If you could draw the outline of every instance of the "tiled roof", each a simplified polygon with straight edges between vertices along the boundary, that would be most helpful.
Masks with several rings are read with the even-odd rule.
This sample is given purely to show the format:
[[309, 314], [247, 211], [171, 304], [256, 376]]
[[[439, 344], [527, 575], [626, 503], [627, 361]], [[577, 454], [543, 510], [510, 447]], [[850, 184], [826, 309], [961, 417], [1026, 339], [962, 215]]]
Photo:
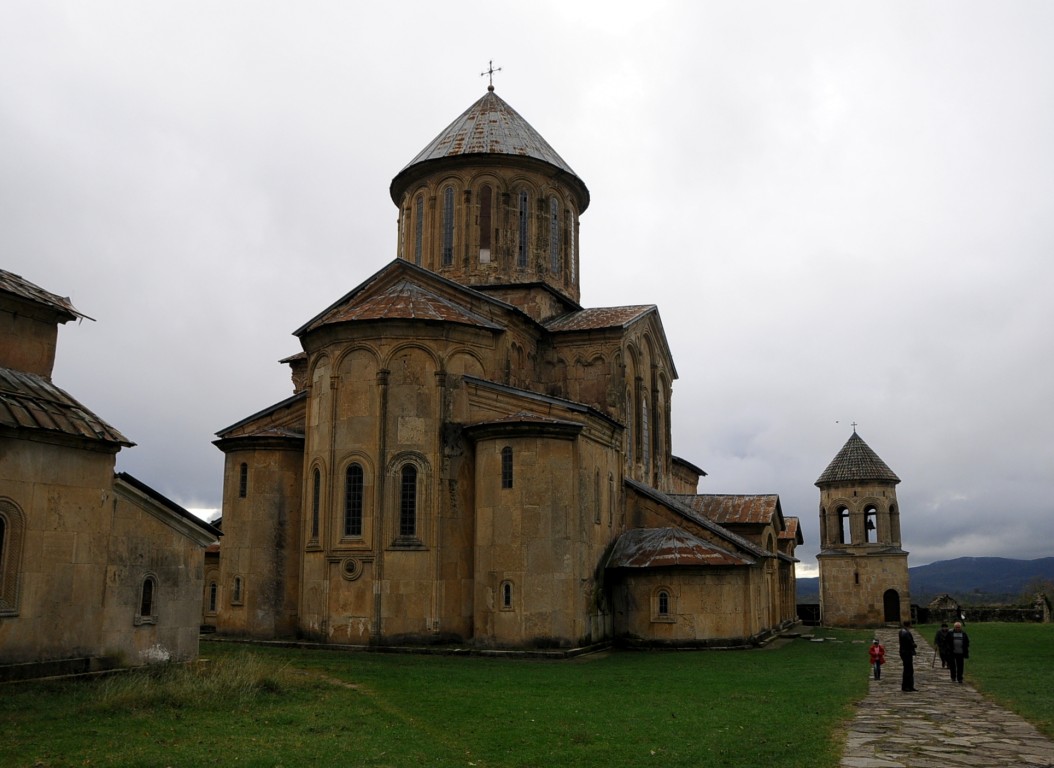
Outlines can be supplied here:
[[736, 524], [770, 524], [775, 516], [782, 517], [779, 507], [779, 496], [774, 494], [762, 495], [731, 495], [709, 494], [676, 495], [675, 497], [709, 519], [721, 525]]
[[631, 306], [597, 308], [585, 309], [562, 315], [545, 323], [545, 327], [551, 332], [585, 331], [609, 328], [623, 328], [651, 311], [657, 310], [655, 305], [637, 305]]
[[382, 292], [361, 300], [335, 307], [332, 311], [321, 316], [306, 329], [310, 330], [328, 324], [345, 322], [392, 319], [403, 319], [448, 322], [500, 331], [500, 326], [408, 280], [400, 280]]
[[786, 539], [797, 540], [800, 535], [800, 530], [799, 519], [796, 517], [784, 517], [785, 525], [784, 530], [780, 531], [778, 537], [780, 539]]
[[63, 391], [41, 376], [6, 368], [0, 368], [0, 427], [21, 430], [33, 430], [79, 437], [128, 447], [134, 445], [117, 430], [103, 421]]
[[532, 126], [510, 106], [489, 89], [486, 94], [471, 106], [428, 144], [406, 167], [430, 160], [463, 155], [482, 154], [500, 154], [522, 156], [540, 160], [561, 169], [571, 175], [575, 175], [570, 167]]
[[837, 483], [884, 482], [899, 483], [900, 479], [854, 431], [848, 440], [814, 484], [818, 486]]
[[631, 529], [619, 537], [607, 562], [607, 568], [639, 568], [681, 566], [731, 566], [752, 565], [752, 560], [729, 552], [686, 531], [674, 528], [657, 528], [653, 529]]
[[0, 292], [5, 292], [21, 298], [50, 308], [68, 317], [63, 322], [77, 318], [93, 319], [77, 311], [68, 298], [64, 298], [49, 292], [13, 273], [0, 269]]

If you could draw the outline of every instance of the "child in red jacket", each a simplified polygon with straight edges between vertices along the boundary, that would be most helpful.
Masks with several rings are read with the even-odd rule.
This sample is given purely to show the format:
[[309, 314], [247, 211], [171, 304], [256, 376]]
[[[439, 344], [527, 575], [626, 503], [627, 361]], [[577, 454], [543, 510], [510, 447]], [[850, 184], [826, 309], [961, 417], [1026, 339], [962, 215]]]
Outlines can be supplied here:
[[881, 665], [885, 663], [885, 651], [884, 647], [876, 637], [872, 645], [869, 650], [870, 661], [874, 672], [874, 679], [879, 681], [881, 673]]

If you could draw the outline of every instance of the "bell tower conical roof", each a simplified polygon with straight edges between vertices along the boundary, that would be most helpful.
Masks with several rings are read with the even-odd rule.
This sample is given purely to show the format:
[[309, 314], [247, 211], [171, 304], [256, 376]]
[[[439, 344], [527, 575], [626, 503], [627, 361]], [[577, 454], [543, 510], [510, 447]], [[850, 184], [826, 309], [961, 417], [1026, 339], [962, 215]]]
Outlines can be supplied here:
[[896, 484], [900, 482], [899, 478], [855, 431], [814, 484], [820, 487], [838, 483], [885, 482]]

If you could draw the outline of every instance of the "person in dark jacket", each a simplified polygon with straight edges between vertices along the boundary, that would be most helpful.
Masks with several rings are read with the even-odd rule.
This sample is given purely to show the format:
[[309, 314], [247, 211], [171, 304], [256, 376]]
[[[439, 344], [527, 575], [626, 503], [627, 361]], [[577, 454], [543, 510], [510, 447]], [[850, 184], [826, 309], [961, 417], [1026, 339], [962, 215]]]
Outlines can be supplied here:
[[903, 664], [902, 685], [902, 691], [907, 692], [916, 691], [914, 677], [913, 659], [916, 652], [916, 644], [911, 631], [911, 621], [905, 621], [898, 635], [899, 645], [899, 655]]
[[961, 622], [955, 622], [947, 640], [949, 649], [949, 664], [952, 681], [963, 683], [964, 660], [969, 658], [969, 638], [967, 634], [962, 628]]
[[935, 637], [934, 644], [942, 663], [942, 668], [948, 668], [950, 661], [950, 650], [948, 645], [948, 641], [951, 631], [948, 627], [947, 623], [942, 623]]

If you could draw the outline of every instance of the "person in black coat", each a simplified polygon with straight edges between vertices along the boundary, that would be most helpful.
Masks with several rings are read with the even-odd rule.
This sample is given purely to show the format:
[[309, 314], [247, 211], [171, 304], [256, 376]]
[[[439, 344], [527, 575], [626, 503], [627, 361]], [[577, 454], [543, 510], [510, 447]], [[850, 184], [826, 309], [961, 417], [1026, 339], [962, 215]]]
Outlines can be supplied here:
[[936, 634], [934, 644], [939, 654], [942, 664], [942, 668], [948, 668], [950, 661], [950, 651], [948, 643], [951, 631], [948, 627], [947, 623], [942, 623]]
[[916, 644], [911, 631], [911, 621], [905, 621], [898, 635], [899, 643], [899, 655], [903, 663], [902, 692], [915, 692], [913, 659], [916, 652]]
[[954, 622], [953, 628], [946, 641], [949, 651], [949, 665], [952, 681], [963, 683], [963, 672], [965, 659], [969, 658], [969, 638], [967, 634], [962, 628], [961, 622]]

